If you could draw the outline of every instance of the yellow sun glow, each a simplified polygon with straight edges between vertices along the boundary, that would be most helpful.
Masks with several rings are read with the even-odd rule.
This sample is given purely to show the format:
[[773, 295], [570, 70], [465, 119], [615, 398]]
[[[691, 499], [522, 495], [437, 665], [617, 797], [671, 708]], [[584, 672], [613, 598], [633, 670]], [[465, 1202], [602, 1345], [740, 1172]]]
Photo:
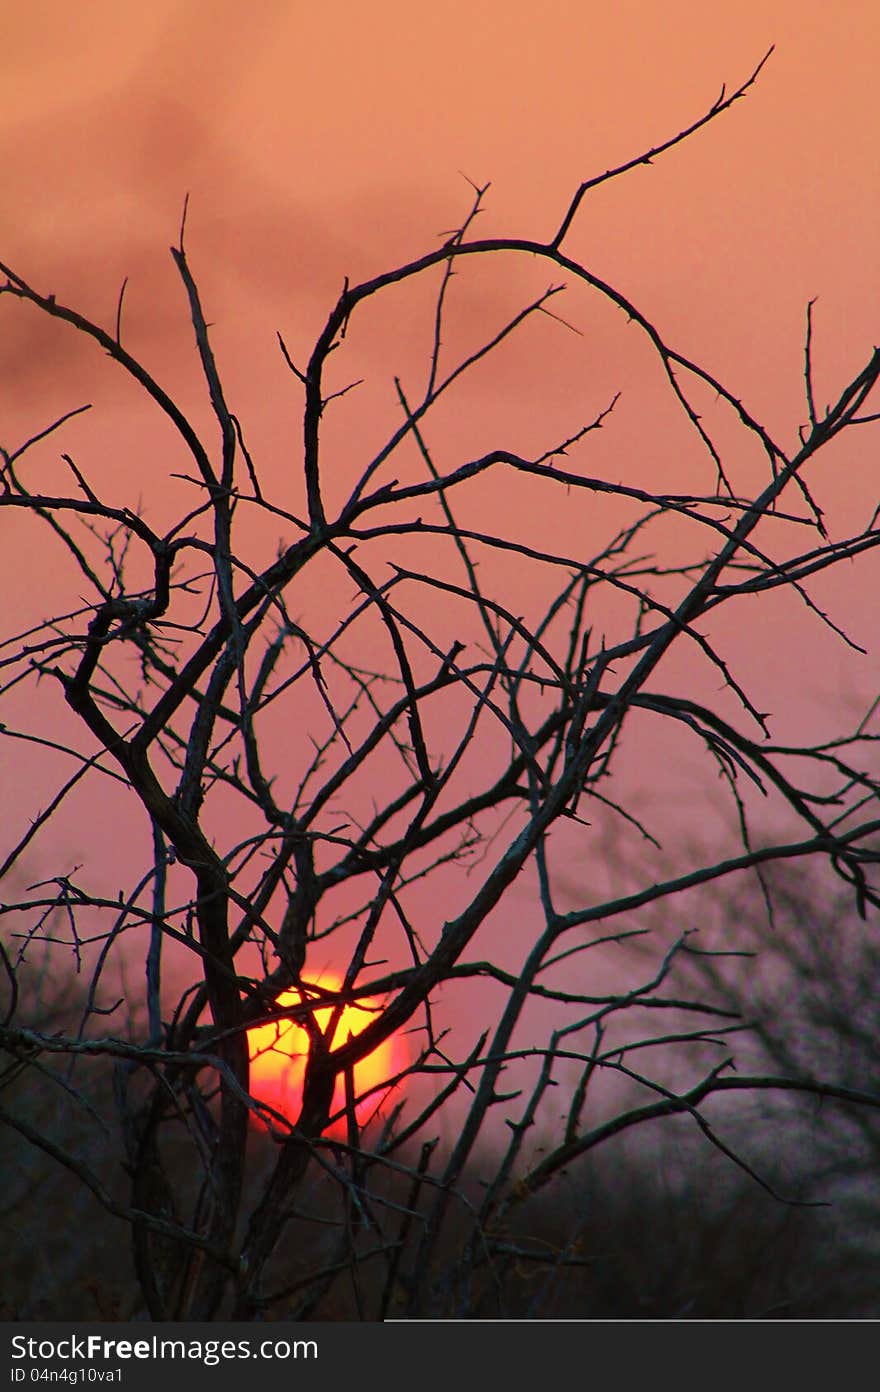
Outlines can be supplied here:
[[[295, 1021], [283, 1020], [254, 1027], [248, 1031], [250, 1063], [250, 1092], [255, 1099], [270, 1106], [291, 1122], [295, 1122], [300, 1109], [302, 1085], [309, 1043], [307, 1030]], [[402, 1040], [393, 1035], [354, 1067], [353, 1076], [356, 1097], [376, 1088], [400, 1070], [403, 1050]], [[339, 1047], [352, 1035], [358, 1035], [375, 1017], [379, 1003], [375, 999], [344, 1007], [333, 1038], [332, 1047]], [[382, 1099], [382, 1091], [375, 1091], [356, 1105], [357, 1121], [362, 1127], [371, 1116]], [[345, 1080], [339, 1076], [331, 1108], [334, 1113], [345, 1108]], [[291, 989], [278, 996], [278, 1005], [297, 1005], [304, 999], [299, 989]], [[318, 1026], [324, 1031], [330, 1025], [332, 1006], [314, 1011]], [[338, 990], [342, 984], [337, 977], [325, 974], [316, 984], [328, 991]], [[346, 1122], [344, 1117], [328, 1130], [332, 1133], [345, 1133]]]

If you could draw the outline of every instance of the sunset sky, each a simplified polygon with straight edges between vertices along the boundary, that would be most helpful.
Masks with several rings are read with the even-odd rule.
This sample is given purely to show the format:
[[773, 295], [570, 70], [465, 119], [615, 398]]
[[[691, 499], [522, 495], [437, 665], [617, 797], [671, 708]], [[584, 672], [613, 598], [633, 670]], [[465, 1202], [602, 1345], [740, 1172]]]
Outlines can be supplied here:
[[[128, 275], [124, 320], [131, 347], [206, 420], [183, 295], [168, 253], [188, 194], [187, 248], [204, 296], [231, 392], [269, 475], [279, 488], [300, 406], [274, 337], [280, 328], [296, 359], [304, 357], [347, 276], [355, 282], [432, 248], [465, 216], [474, 183], [491, 183], [479, 235], [548, 236], [580, 182], [667, 139], [745, 79], [773, 44], [776, 49], [749, 96], [682, 147], [598, 191], [581, 209], [568, 249], [631, 298], [676, 346], [715, 372], [788, 444], [803, 419], [803, 337], [807, 301], [817, 298], [815, 358], [819, 396], [831, 401], [880, 339], [877, 73], [880, 68], [880, 12], [874, 0], [621, 3], [563, 0], [318, 5], [277, 0], [75, 4], [32, 0], [3, 16], [0, 257], [32, 284], [112, 326], [121, 282]], [[578, 292], [563, 309], [583, 336], [538, 339], [483, 374], [465, 399], [479, 439], [501, 425], [524, 450], [553, 441], [623, 388], [619, 433], [602, 440], [597, 458], [609, 476], [656, 487], [658, 470], [686, 477], [675, 440], [639, 437], [642, 351], [620, 320]], [[0, 303], [0, 439], [12, 447], [64, 409], [92, 399], [101, 409], [73, 423], [65, 439], [113, 497], [143, 497], [156, 518], [178, 506], [152, 431], [155, 417], [61, 326], [44, 327], [26, 307]], [[875, 589], [848, 590], [842, 575], [822, 595], [872, 654], [853, 662], [821, 632], [813, 638], [783, 624], [728, 633], [734, 653], [753, 656], [762, 703], [796, 734], [832, 702], [864, 701], [878, 682]], [[353, 442], [393, 417], [393, 373], [424, 375], [429, 323], [417, 298], [388, 304], [350, 345], [354, 365], [374, 368], [356, 415], [340, 414], [335, 446], [342, 490]], [[0, 515], [0, 576], [11, 629], [45, 613], [64, 591], [64, 580], [40, 568], [36, 529]], [[816, 482], [832, 526], [844, 530], [876, 496], [876, 446], [838, 447]], [[474, 276], [456, 331], [468, 343], [549, 277], [520, 266]], [[9, 748], [2, 797], [6, 817], [20, 814], [23, 782], [42, 800], [56, 779], [45, 761], [12, 766]], [[529, 530], [534, 502], [527, 491], [500, 500], [512, 528]], [[535, 344], [540, 355], [561, 348], [560, 369], [534, 376]], [[253, 539], [271, 556], [278, 528]], [[790, 700], [794, 669], [801, 703]], [[580, 523], [566, 518], [573, 545]]]
[[[4, 172], [3, 257], [33, 279], [101, 304], [128, 274], [133, 307], [140, 283], [170, 269], [165, 248], [176, 235], [184, 193], [190, 192], [190, 247], [221, 310], [252, 311], [247, 323], [309, 327], [346, 273], [354, 280], [419, 251], [459, 218], [468, 192], [460, 175], [493, 185], [482, 230], [540, 236], [554, 224], [578, 182], [665, 139], [746, 77], [773, 43], [776, 50], [757, 88], [718, 123], [656, 165], [601, 191], [583, 213], [573, 248], [660, 318], [669, 336], [719, 361], [766, 412], [784, 416], [798, 389], [796, 370], [805, 300], [820, 296], [826, 371], [851, 364], [876, 332], [877, 276], [872, 274], [878, 227], [876, 85], [880, 16], [869, 0], [721, 3], [521, 3], [361, 4], [237, 3], [69, 4], [36, 0], [4, 17], [2, 134]], [[30, 367], [4, 334], [4, 360]]]
[[[568, 1316], [695, 1319], [836, 1318], [851, 1296], [876, 1317], [876, 1133], [859, 1103], [876, 1104], [880, 694], [880, 0], [0, 0], [0, 970], [2, 1239], [10, 1251], [0, 1319], [261, 1320]], [[855, 423], [831, 408], [864, 373]]]

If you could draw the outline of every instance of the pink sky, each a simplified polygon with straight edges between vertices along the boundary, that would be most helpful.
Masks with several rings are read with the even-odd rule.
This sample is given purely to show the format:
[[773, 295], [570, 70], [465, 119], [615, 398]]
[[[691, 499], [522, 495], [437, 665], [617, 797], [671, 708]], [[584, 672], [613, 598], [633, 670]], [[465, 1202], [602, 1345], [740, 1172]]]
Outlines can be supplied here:
[[[640, 305], [673, 344], [718, 373], [785, 442], [804, 417], [802, 357], [805, 305], [815, 295], [819, 397], [830, 400], [869, 354], [880, 323], [877, 73], [880, 68], [880, 12], [874, 0], [830, 5], [824, 0], [638, 3], [503, 2], [422, 4], [188, 3], [155, 0], [148, 6], [32, 0], [4, 18], [0, 257], [40, 288], [112, 325], [119, 285], [128, 274], [125, 325], [131, 347], [193, 406], [201, 394], [183, 298], [167, 249], [177, 238], [184, 194], [191, 195], [187, 242], [239, 414], [279, 488], [299, 404], [274, 342], [277, 328], [300, 359], [347, 276], [356, 281], [427, 250], [462, 218], [471, 194], [461, 175], [492, 184], [480, 233], [543, 237], [558, 223], [577, 183], [673, 135], [749, 74], [772, 43], [776, 51], [750, 96], [687, 145], [600, 191], [582, 207], [569, 249]], [[584, 337], [533, 339], [478, 379], [465, 402], [473, 428], [527, 449], [549, 443], [623, 387], [619, 430], [596, 447], [609, 476], [654, 485], [658, 471], [685, 470], [674, 435], [645, 443], [636, 406], [645, 354], [618, 318], [581, 294], [564, 306]], [[57, 325], [47, 332], [28, 311], [1, 304], [0, 440], [11, 447], [64, 408], [95, 398], [102, 410], [73, 424], [65, 443], [91, 466], [107, 497], [142, 494], [157, 517], [180, 500], [156, 483], [154, 415]], [[779, 712], [781, 736], [812, 727], [818, 712], [877, 686], [878, 657], [849, 661], [823, 634], [774, 624], [728, 633], [728, 651], [753, 664], [760, 705]], [[350, 377], [369, 370], [357, 427], [368, 435], [393, 418], [391, 374], [425, 375], [425, 301], [416, 295], [352, 336]], [[37, 531], [1, 514], [0, 581], [8, 608], [24, 619], [43, 613], [65, 581], [34, 568]], [[830, 453], [818, 483], [832, 523], [842, 531], [876, 494], [875, 451], [851, 444]], [[457, 329], [464, 343], [550, 277], [519, 266], [473, 275]], [[876, 591], [849, 592], [841, 575], [822, 595], [869, 647], [876, 631]], [[53, 782], [48, 762], [37, 757], [5, 777], [5, 815], [20, 814], [24, 779], [40, 806]], [[512, 529], [533, 527], [533, 500], [526, 488], [500, 500]], [[350, 416], [341, 411], [330, 441], [345, 485]], [[533, 376], [535, 342], [539, 352], [560, 352], [559, 367], [538, 383]], [[254, 548], [274, 551], [277, 527], [254, 535]], [[461, 420], [449, 419], [442, 439], [456, 444]], [[574, 516], [563, 523], [574, 547], [580, 524]], [[793, 670], [803, 702], [791, 700]]]

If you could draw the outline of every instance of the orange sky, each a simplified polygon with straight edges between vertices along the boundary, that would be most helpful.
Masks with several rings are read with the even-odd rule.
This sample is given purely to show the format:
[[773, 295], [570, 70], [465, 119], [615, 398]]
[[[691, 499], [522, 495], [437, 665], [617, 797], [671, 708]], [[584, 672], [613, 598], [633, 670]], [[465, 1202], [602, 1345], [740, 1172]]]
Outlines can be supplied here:
[[[31, 0], [3, 16], [0, 256], [33, 283], [112, 325], [119, 283], [129, 275], [125, 322], [134, 348], [192, 403], [200, 395], [183, 298], [166, 248], [177, 239], [183, 197], [191, 195], [187, 242], [240, 413], [276, 481], [299, 406], [274, 344], [278, 327], [301, 358], [342, 285], [421, 253], [461, 219], [471, 196], [462, 176], [493, 183], [480, 232], [543, 237], [557, 224], [578, 182], [668, 137], [746, 77], [772, 43], [777, 50], [751, 94], [689, 144], [599, 192], [582, 209], [569, 249], [653, 316], [668, 340], [722, 376], [786, 442], [803, 417], [802, 348], [805, 302], [817, 295], [816, 373], [829, 399], [868, 356], [880, 323], [877, 73], [880, 68], [880, 12], [874, 0], [618, 3], [506, 0], [311, 4], [229, 0], [204, 3]], [[153, 417], [58, 328], [46, 335], [30, 313], [0, 304], [0, 441], [12, 446], [59, 411], [102, 392], [102, 414], [73, 423], [69, 439], [124, 502], [137, 490], [158, 513], [175, 504], [155, 481]], [[564, 308], [585, 336], [562, 346], [560, 367], [538, 383], [525, 345], [473, 387], [474, 429], [521, 431], [506, 443], [527, 448], [555, 439], [576, 410], [594, 412], [622, 385], [620, 432], [601, 444], [599, 458], [613, 476], [654, 484], [657, 471], [682, 468], [674, 442], [647, 452], [625, 392], [638, 387], [642, 351], [609, 312], [580, 296]], [[838, 648], [783, 627], [729, 636], [735, 652], [760, 649], [759, 702], [796, 726], [813, 718], [787, 702], [793, 664], [813, 706], [876, 686], [877, 656], [838, 668]], [[397, 305], [394, 324], [377, 316], [351, 344], [352, 362], [374, 368], [359, 427], [368, 434], [388, 417], [392, 372], [424, 370], [425, 331], [417, 300]], [[35, 532], [0, 514], [0, 578], [8, 612], [41, 613], [54, 582], [32, 567]], [[821, 480], [823, 500], [841, 530], [876, 492], [875, 450], [839, 448]], [[459, 323], [463, 342], [549, 276], [518, 268], [476, 275]], [[874, 594], [834, 581], [827, 596], [853, 615], [856, 637], [870, 644], [876, 623]], [[528, 490], [504, 500], [512, 528], [532, 525]], [[345, 482], [348, 416], [340, 415], [334, 445]], [[28, 774], [39, 800], [53, 780], [39, 761]], [[2, 793], [7, 809], [20, 809], [21, 774]], [[273, 551], [276, 532], [255, 539]]]
[[820, 294], [827, 333], [845, 319], [850, 355], [858, 354], [876, 322], [878, 283], [871, 270], [878, 232], [876, 87], [880, 16], [873, 0], [701, 3], [501, 2], [330, 4], [155, 1], [149, 6], [33, 0], [7, 10], [2, 51], [3, 255], [23, 271], [73, 293], [83, 285], [111, 295], [123, 273], [135, 279], [167, 253], [186, 190], [192, 194], [191, 249], [233, 302], [243, 297], [262, 316], [295, 295], [298, 310], [336, 290], [343, 273], [356, 277], [421, 248], [458, 217], [466, 193], [457, 171], [494, 185], [483, 229], [539, 235], [552, 225], [577, 181], [665, 137], [707, 107], [724, 81], [735, 86], [774, 42], [777, 50], [758, 88], [715, 126], [658, 165], [598, 194], [583, 216], [574, 247], [656, 310], [670, 334], [714, 355], [719, 341], [744, 386], [766, 390], [769, 409], [783, 405], [776, 382], [767, 383], [767, 333], [777, 355], [798, 349], [804, 301]]

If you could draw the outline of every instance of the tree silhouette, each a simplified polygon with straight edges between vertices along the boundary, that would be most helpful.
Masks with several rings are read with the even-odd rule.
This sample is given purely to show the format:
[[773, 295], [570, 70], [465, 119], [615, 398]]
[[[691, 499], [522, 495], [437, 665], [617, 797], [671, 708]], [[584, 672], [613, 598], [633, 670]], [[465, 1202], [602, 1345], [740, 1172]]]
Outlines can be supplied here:
[[[5, 739], [38, 741], [59, 766], [57, 793], [10, 846], [2, 867], [14, 889], [4, 901], [4, 1127], [84, 1184], [110, 1217], [130, 1229], [139, 1292], [130, 1301], [156, 1319], [328, 1315], [344, 1279], [355, 1315], [471, 1313], [522, 1264], [577, 1266], [584, 1231], [554, 1252], [513, 1233], [514, 1214], [574, 1163], [628, 1130], [677, 1115], [768, 1188], [707, 1105], [720, 1094], [801, 1091], [877, 1108], [880, 1095], [827, 1075], [736, 1073], [731, 1038], [744, 1023], [730, 1001], [674, 988], [676, 969], [696, 948], [689, 930], [672, 935], [645, 976], [605, 989], [593, 964], [642, 931], [640, 913], [666, 904], [677, 918], [689, 893], [781, 860], [825, 861], [864, 915], [877, 909], [877, 792], [868, 722], [810, 744], [780, 742], [706, 623], [718, 610], [746, 613], [783, 591], [850, 644], [809, 591], [830, 568], [860, 565], [880, 541], [876, 513], [844, 539], [829, 537], [814, 484], [817, 459], [844, 433], [871, 422], [880, 349], [819, 409], [813, 381], [811, 311], [805, 353], [806, 422], [788, 450], [714, 374], [674, 347], [640, 308], [566, 249], [586, 196], [688, 140], [746, 95], [762, 68], [675, 137], [580, 185], [547, 239], [473, 236], [487, 189], [475, 186], [468, 216], [434, 251], [341, 291], [303, 362], [277, 337], [303, 409], [294, 483], [283, 494], [251, 450], [227, 386], [182, 229], [171, 255], [187, 299], [211, 421], [202, 428], [125, 344], [122, 297], [109, 330], [1, 264], [4, 295], [101, 349], [163, 416], [186, 454], [187, 503], [163, 526], [179, 454], [161, 449], [143, 506], [116, 498], [111, 474], [61, 453], [70, 486], [45, 487], [46, 455], [82, 406], [2, 450], [2, 506], [37, 518], [78, 574], [62, 611], [3, 642], [4, 692], [40, 682], [32, 731], [3, 726]], [[527, 258], [623, 313], [641, 335], [705, 465], [706, 485], [696, 492], [666, 492], [637, 460], [619, 465], [620, 481], [587, 468], [591, 441], [615, 428], [617, 397], [537, 452], [431, 443], [434, 417], [509, 339], [555, 313], [558, 279], [452, 363], [443, 349], [456, 274], [504, 258]], [[703, 860], [661, 876], [626, 851], [635, 886], [607, 895], [581, 883], [572, 908], [571, 846], [602, 850], [602, 828], [615, 818], [617, 854], [654, 840], [637, 807], [619, 798], [618, 760], [646, 729], [653, 751], [686, 733], [718, 772], [736, 813], [736, 838]], [[376, 449], [357, 427], [357, 393], [337, 368], [368, 306], [434, 276], [428, 375], [419, 390], [395, 378], [399, 423]], [[17, 867], [50, 839], [62, 802], [90, 787], [133, 793], [140, 810], [142, 870], [114, 894], [113, 826], [98, 814], [82, 830], [91, 858], [22, 889]], [[273, 1023], [308, 1040], [301, 1095], [289, 1116], [250, 1091], [248, 1030]], [[58, 1028], [42, 1020], [26, 971], [36, 960], [59, 981], [75, 960], [84, 988], [79, 1016]], [[541, 509], [528, 540], [470, 503], [489, 475], [497, 498], [525, 479]], [[584, 555], [553, 544], [554, 518], [602, 502], [618, 509], [606, 541]], [[31, 1105], [46, 1089], [105, 1128], [101, 1143], [60, 1135], [51, 1104]], [[357, 1066], [391, 1038], [407, 1040], [393, 1075], [362, 1086]], [[538, 888], [524, 955], [502, 920], [525, 913], [511, 890], [527, 874]], [[79, 742], [59, 738], [43, 718], [46, 687], [79, 718]], [[144, 990], [108, 1004], [104, 983], [142, 953]], [[346, 461], [359, 460], [348, 495], [328, 423], [347, 412]], [[703, 702], [676, 672], [710, 670], [718, 700]], [[772, 808], [774, 835], [757, 841], [749, 828], [756, 801]], [[353, 599], [341, 619], [323, 602], [342, 577]], [[694, 1044], [716, 1050], [717, 1063], [688, 1077]], [[364, 1028], [341, 1035], [342, 1009], [362, 1003]], [[282, 526], [289, 539], [267, 556], [266, 531]], [[292, 1232], [302, 1264], [289, 1268]]]

